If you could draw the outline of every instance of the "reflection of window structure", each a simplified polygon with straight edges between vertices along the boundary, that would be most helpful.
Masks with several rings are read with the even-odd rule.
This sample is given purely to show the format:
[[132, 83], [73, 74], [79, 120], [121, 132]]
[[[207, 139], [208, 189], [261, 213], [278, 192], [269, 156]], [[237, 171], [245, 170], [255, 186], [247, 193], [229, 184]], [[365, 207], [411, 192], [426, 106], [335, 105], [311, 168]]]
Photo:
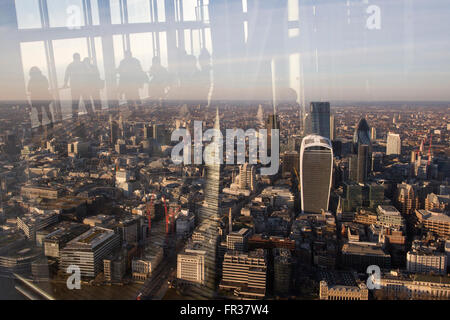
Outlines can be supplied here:
[[[16, 60], [7, 67], [19, 75], [15, 83], [15, 92], [24, 97], [24, 86], [29, 60], [35, 61], [33, 43], [44, 47], [45, 63], [41, 58], [36, 62], [48, 78], [56, 103], [54, 107], [58, 111], [66, 108], [65, 101], [70, 93], [57, 89], [62, 86], [61, 75], [74, 51], [80, 51], [81, 56], [91, 58], [105, 80], [105, 87], [101, 93], [104, 106], [117, 104], [115, 69], [128, 49], [142, 62], [143, 69], [147, 72], [153, 56], [160, 56], [162, 65], [170, 72], [176, 72], [179, 52], [177, 48], [184, 49], [188, 55], [199, 56], [204, 47], [212, 54], [214, 90], [218, 92], [212, 98], [220, 98], [221, 87], [232, 87], [222, 91], [229, 97], [242, 95], [237, 90], [249, 91], [250, 96], [262, 98], [269, 90], [256, 91], [250, 88], [270, 85], [270, 61], [272, 56], [286, 55], [286, 59], [279, 59], [282, 87], [291, 87], [300, 95], [302, 82], [300, 56], [298, 52], [299, 38], [288, 31], [299, 28], [299, 0], [289, 0], [284, 3], [263, 1], [232, 0], [222, 1], [198, 0], [5, 0], [1, 15], [13, 32], [11, 44], [8, 49]], [[16, 50], [22, 46], [22, 54]], [[141, 95], [147, 94], [142, 90]]]
[[160, 56], [163, 65], [170, 68], [169, 49], [173, 61], [176, 47], [185, 48], [188, 54], [198, 55], [203, 47], [212, 52], [209, 26], [208, 0], [41, 0], [17, 0], [12, 6], [16, 12], [8, 14], [17, 16], [19, 41], [22, 45], [23, 73], [27, 74], [29, 67], [27, 60], [36, 60], [31, 52], [43, 44], [45, 55], [45, 62], [40, 59], [36, 62], [43, 64], [39, 67], [45, 72], [48, 78], [55, 98], [58, 102], [56, 108], [61, 111], [60, 99], [64, 110], [69, 93], [56, 88], [61, 87], [64, 69], [70, 61], [74, 50], [91, 59], [98, 65], [102, 76], [106, 78], [106, 91], [103, 95], [104, 100], [110, 101], [116, 99], [112, 90], [115, 79], [114, 70], [122, 58], [124, 51], [131, 50], [137, 58], [141, 60], [144, 70], [149, 71], [152, 56]]

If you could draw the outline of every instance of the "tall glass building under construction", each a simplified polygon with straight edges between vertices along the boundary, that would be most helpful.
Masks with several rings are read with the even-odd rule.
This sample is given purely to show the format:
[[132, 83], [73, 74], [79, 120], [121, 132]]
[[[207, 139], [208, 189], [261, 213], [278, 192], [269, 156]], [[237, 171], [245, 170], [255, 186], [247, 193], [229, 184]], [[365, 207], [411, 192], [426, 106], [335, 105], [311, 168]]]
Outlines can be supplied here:
[[[205, 160], [206, 164], [206, 178], [204, 192], [204, 201], [199, 211], [198, 220], [198, 230], [201, 230], [204, 240], [202, 244], [202, 248], [206, 253], [204, 257], [204, 284], [200, 289], [195, 292], [198, 297], [213, 298], [217, 289], [219, 273], [217, 271], [218, 253], [220, 218], [220, 199], [219, 197], [221, 185], [221, 162], [220, 155], [223, 155], [220, 151], [221, 146], [216, 135], [205, 149], [205, 153], [209, 156], [208, 161]], [[220, 122], [218, 110], [217, 111], [214, 126], [216, 133], [220, 133]]]

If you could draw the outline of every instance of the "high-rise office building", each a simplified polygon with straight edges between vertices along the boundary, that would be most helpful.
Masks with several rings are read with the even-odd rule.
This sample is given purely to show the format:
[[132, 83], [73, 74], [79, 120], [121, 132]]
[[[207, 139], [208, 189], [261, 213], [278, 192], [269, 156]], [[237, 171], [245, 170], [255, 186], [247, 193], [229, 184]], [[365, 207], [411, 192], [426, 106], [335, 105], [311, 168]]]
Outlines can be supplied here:
[[361, 183], [365, 182], [367, 180], [367, 176], [369, 171], [369, 146], [366, 144], [361, 144], [358, 146], [357, 165], [357, 169], [356, 182]]
[[296, 150], [291, 152], [286, 152], [281, 156], [282, 162], [282, 175], [288, 174], [289, 173], [293, 173], [297, 172], [298, 175], [299, 171], [299, 154]]
[[17, 218], [17, 228], [22, 230], [28, 238], [34, 241], [36, 240], [36, 231], [40, 230], [52, 224], [57, 222], [59, 218], [58, 214], [55, 212], [46, 212], [48, 213], [39, 214], [33, 213], [29, 213]]
[[387, 138], [386, 151], [386, 155], [400, 155], [401, 153], [401, 139], [399, 134], [397, 134], [389, 132]]
[[267, 137], [267, 148], [268, 154], [271, 154], [271, 143], [272, 131], [273, 129], [277, 129], [280, 130], [280, 123], [277, 115], [275, 114], [270, 114], [267, 119], [266, 123]]
[[415, 210], [415, 215], [419, 224], [423, 225], [424, 231], [431, 232], [441, 237], [446, 237], [446, 238], [450, 237], [450, 217], [446, 214], [439, 210], [424, 210], [418, 209], [420, 210]]
[[371, 158], [372, 159], [371, 164], [371, 171], [378, 172], [379, 172], [382, 170], [383, 166], [383, 153], [381, 152], [373, 152]]
[[370, 170], [369, 159], [369, 146], [364, 144], [360, 144], [357, 148], [357, 153], [349, 155], [349, 177], [348, 177], [350, 181], [354, 181], [360, 183], [364, 183], [367, 179], [368, 174]]
[[376, 210], [378, 215], [378, 222], [381, 226], [390, 228], [391, 227], [400, 228], [405, 227], [405, 220], [402, 216], [400, 212], [393, 206], [389, 205], [378, 205]]
[[375, 141], [377, 139], [377, 135], [376, 128], [374, 127], [371, 128], [371, 133], [370, 137], [372, 141]]
[[309, 114], [311, 125], [311, 134], [316, 134], [324, 137], [330, 139], [330, 102], [310, 102], [310, 114]]
[[156, 140], [159, 144], [164, 145], [170, 144], [170, 136], [168, 128], [165, 125], [161, 124], [154, 124], [153, 127], [152, 137]]
[[149, 140], [149, 139], [153, 138], [153, 127], [149, 126], [145, 125], [147, 126], [144, 126], [144, 138], [145, 140]]
[[122, 281], [124, 275], [125, 275], [127, 267], [126, 250], [118, 250], [112, 253], [107, 257], [103, 261], [104, 277], [107, 282], [118, 282]]
[[14, 155], [18, 153], [20, 150], [17, 146], [17, 142], [18, 142], [16, 137], [12, 132], [8, 131], [3, 137], [5, 145], [4, 146], [4, 150], [6, 154]]
[[309, 135], [313, 133], [312, 130], [311, 117], [310, 113], [305, 113], [304, 118], [303, 116], [303, 120], [304, 136]]
[[368, 242], [348, 242], [343, 245], [341, 251], [342, 252], [341, 259], [341, 264], [343, 268], [347, 269], [347, 268], [355, 270], [359, 272], [365, 272], [368, 265], [377, 265], [383, 269], [387, 269], [391, 267], [391, 257], [385, 250], [381, 244], [374, 243]]
[[409, 215], [414, 214], [415, 210], [419, 208], [419, 199], [416, 195], [413, 185], [403, 183], [397, 185], [397, 190], [395, 198], [395, 203], [397, 207], [403, 215]]
[[240, 189], [247, 189], [251, 191], [252, 191], [256, 188], [255, 173], [255, 169], [253, 165], [249, 165], [248, 163], [245, 163], [239, 167], [240, 177], [239, 183]]
[[330, 115], [330, 139], [331, 141], [335, 140], [336, 136], [335, 137], [336, 131], [335, 117], [332, 113], [332, 115]]
[[264, 249], [257, 249], [246, 254], [237, 252], [235, 251], [226, 253], [224, 257], [222, 280], [219, 287], [224, 290], [232, 290], [235, 292], [239, 292], [239, 296], [248, 298], [259, 299], [264, 298], [266, 293], [267, 263], [266, 255]]
[[349, 166], [349, 180], [354, 181], [359, 183], [363, 183], [367, 180], [367, 176], [370, 171], [371, 167], [369, 163], [371, 148], [370, 128], [365, 118], [361, 118], [357, 125], [356, 125], [353, 137], [353, 146], [352, 155], [350, 155]]
[[238, 231], [230, 232], [227, 236], [227, 249], [230, 251], [246, 252], [247, 250], [247, 245], [248, 239], [251, 234], [251, 231], [247, 228], [242, 228]]
[[293, 273], [294, 267], [294, 261], [292, 256], [291, 251], [285, 248], [273, 248], [274, 262], [274, 293], [280, 295], [284, 295], [289, 294], [291, 287]]
[[113, 120], [112, 116], [111, 114], [109, 119], [110, 129], [110, 144], [114, 146], [115, 146], [119, 137], [119, 127], [116, 121]]
[[66, 247], [61, 252], [61, 257], [60, 262], [62, 270], [66, 270], [67, 267], [71, 265], [76, 265], [80, 267], [81, 275], [83, 277], [96, 277], [103, 269], [103, 259], [106, 257], [116, 249], [120, 247], [120, 237], [112, 230], [99, 227], [94, 227], [77, 237], [67, 243]]
[[383, 204], [384, 198], [384, 186], [375, 183], [365, 184], [357, 183], [352, 181], [348, 181], [343, 183], [343, 198], [341, 199], [342, 207], [344, 211], [349, 212], [356, 210], [361, 207], [370, 208], [375, 209], [378, 205]]
[[358, 155], [356, 154], [351, 154], [349, 155], [348, 176], [348, 180], [357, 182], [358, 164]]
[[412, 243], [412, 247], [410, 251], [406, 255], [406, 267], [407, 271], [413, 273], [434, 274], [447, 275], [447, 270], [448, 258], [446, 254], [429, 247], [423, 246], [416, 241]]
[[123, 114], [120, 114], [118, 122], [119, 137], [122, 139], [126, 139], [127, 137], [127, 126], [124, 120]]
[[428, 193], [425, 199], [424, 205], [426, 210], [435, 210], [450, 211], [450, 196], [444, 194], [438, 195], [434, 193]]
[[328, 207], [332, 180], [333, 154], [331, 143], [329, 139], [318, 135], [309, 135], [303, 139], [300, 152], [300, 169], [301, 201], [302, 213], [319, 213], [323, 210], [327, 211]]
[[189, 245], [188, 246], [183, 253], [178, 254], [177, 259], [177, 279], [182, 282], [188, 282], [186, 283], [205, 285], [205, 260], [206, 250], [202, 247], [201, 243], [196, 242]]

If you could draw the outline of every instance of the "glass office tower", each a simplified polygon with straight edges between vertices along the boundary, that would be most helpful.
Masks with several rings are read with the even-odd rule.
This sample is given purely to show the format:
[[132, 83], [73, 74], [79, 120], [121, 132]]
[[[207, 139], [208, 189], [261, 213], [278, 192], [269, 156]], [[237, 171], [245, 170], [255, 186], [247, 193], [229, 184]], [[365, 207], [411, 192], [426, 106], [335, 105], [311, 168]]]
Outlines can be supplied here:
[[330, 139], [330, 102], [311, 102], [310, 107], [311, 134], [316, 134], [324, 137]]
[[332, 180], [333, 156], [333, 152], [330, 140], [324, 137], [317, 135], [308, 135], [303, 139], [300, 152], [300, 167], [301, 173], [300, 177], [301, 189], [301, 202], [302, 213], [319, 213], [323, 210], [328, 211], [330, 192]]

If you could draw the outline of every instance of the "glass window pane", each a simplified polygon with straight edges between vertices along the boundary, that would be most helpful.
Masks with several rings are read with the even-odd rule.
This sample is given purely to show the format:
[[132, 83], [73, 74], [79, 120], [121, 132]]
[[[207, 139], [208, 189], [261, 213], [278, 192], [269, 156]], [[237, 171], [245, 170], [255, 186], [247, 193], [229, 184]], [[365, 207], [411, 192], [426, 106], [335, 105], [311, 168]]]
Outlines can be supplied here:
[[129, 0], [127, 1], [128, 13], [128, 22], [131, 23], [143, 23], [150, 22], [150, 4], [149, 0]]
[[[54, 54], [55, 58], [55, 64], [57, 76], [58, 87], [63, 86], [65, 73], [67, 67], [73, 60], [73, 54], [77, 52], [80, 54], [82, 60], [86, 57], [88, 57], [88, 53], [87, 42], [86, 38], [75, 38], [71, 39], [67, 39], [57, 40], [53, 41]], [[59, 91], [61, 104], [61, 108], [63, 119], [67, 118], [71, 118], [72, 114], [71, 107], [71, 94], [70, 89], [64, 89]], [[85, 112], [84, 106], [80, 108], [80, 112]]]
[[288, 0], [288, 20], [291, 21], [298, 21], [299, 19], [299, 0]]
[[160, 52], [160, 56], [161, 64], [166, 67], [168, 66], [168, 62], [167, 43], [167, 39], [166, 32], [161, 32], [159, 33], [159, 37], [160, 49], [159, 47]]
[[153, 58], [152, 33], [137, 33], [135, 34], [130, 34], [130, 45], [133, 56], [139, 60], [144, 71], [148, 71], [150, 69], [152, 58]]
[[211, 35], [211, 31], [210, 28], [206, 28], [204, 29], [205, 37], [205, 46], [207, 50], [208, 50], [211, 55], [213, 51], [212, 44]]
[[297, 102], [300, 102], [299, 98], [301, 93], [301, 85], [300, 81], [301, 77], [300, 72], [300, 56], [299, 52], [294, 54], [290, 54], [289, 57], [289, 87], [295, 91], [297, 95]]
[[120, 4], [120, 0], [110, 0], [111, 19], [112, 24], [121, 24], [121, 15]]
[[299, 28], [291, 28], [289, 29], [288, 30], [288, 34], [289, 38], [295, 37], [299, 36], [300, 32], [299, 33]]
[[60, 27], [77, 28], [81, 27], [85, 25], [83, 8], [81, 0], [47, 0], [47, 4], [49, 13], [49, 21], [50, 27]]
[[48, 77], [47, 61], [46, 58], [44, 43], [43, 41], [38, 41], [34, 42], [27, 42], [21, 43], [21, 50], [22, 62], [25, 75], [25, 80], [28, 84], [29, 76], [29, 71], [31, 67], [36, 66], [41, 70], [44, 75]]
[[[104, 62], [102, 46], [102, 42], [100, 37], [96, 37], [94, 41], [95, 41], [96, 62], [98, 70], [99, 70], [100, 78], [104, 80], [105, 78], [104, 66]], [[106, 90], [104, 90], [106, 89], [100, 90], [100, 96], [102, 103], [102, 107], [103, 109], [106, 105]]]
[[91, 4], [92, 20], [92, 24], [95, 25], [99, 25], [99, 15], [98, 0], [91, 0]]
[[204, 22], [209, 22], [209, 12], [208, 5], [204, 3], [202, 7], [202, 11], [203, 17], [202, 17]]
[[184, 35], [185, 49], [188, 54], [192, 54], [192, 50], [191, 35], [191, 30], [189, 29], [185, 29], [184, 31]]
[[17, 0], [15, 1], [18, 24], [18, 29], [36, 28], [40, 28], [42, 27], [40, 15], [39, 4], [38, 0]]
[[120, 60], [122, 60], [124, 56], [124, 45], [123, 36], [121, 35], [113, 35], [114, 55], [116, 60], [116, 64], [118, 67]]
[[[152, 33], [139, 33], [137, 34], [130, 34], [130, 47], [134, 57], [139, 60], [141, 65], [144, 72], [149, 72], [152, 61], [153, 55], [153, 50], [152, 41], [153, 37]], [[144, 98], [148, 97], [148, 88], [145, 84], [143, 87], [139, 89], [140, 95], [143, 99]]]
[[165, 22], [165, 5], [164, 1], [166, 0], [157, 0], [157, 6], [158, 18], [158, 22]]
[[182, 0], [183, 16], [183, 20], [186, 21], [196, 21], [196, 12], [197, 0]]
[[[30, 78], [30, 69], [33, 67], [38, 67], [41, 71], [43, 75], [49, 79], [45, 49], [43, 41], [38, 41], [34, 42], [30, 42], [20, 43], [21, 50], [22, 62], [24, 73], [25, 84], [28, 92], [28, 85]], [[33, 128], [39, 125], [36, 108], [31, 108], [31, 112], [30, 116], [31, 120], [31, 125]]]
[[200, 53], [201, 48], [200, 41], [201, 43], [200, 35], [200, 31], [198, 30], [193, 30], [192, 33], [192, 54], [196, 56], [198, 56]]

